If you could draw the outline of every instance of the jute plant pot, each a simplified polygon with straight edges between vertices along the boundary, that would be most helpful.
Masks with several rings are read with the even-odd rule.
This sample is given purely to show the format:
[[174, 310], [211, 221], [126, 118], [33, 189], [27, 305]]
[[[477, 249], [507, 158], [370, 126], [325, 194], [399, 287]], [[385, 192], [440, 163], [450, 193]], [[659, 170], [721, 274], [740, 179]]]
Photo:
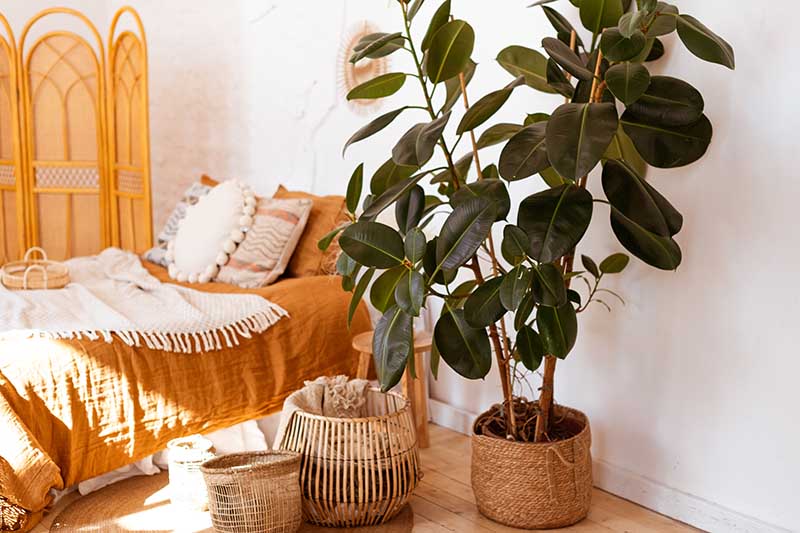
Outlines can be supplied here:
[[[560, 406], [555, 408], [554, 415], [558, 418], [565, 417], [582, 428], [575, 436], [565, 440], [548, 443], [520, 443], [473, 433], [472, 450], [471, 481], [479, 511], [492, 520], [512, 527], [528, 529], [542, 529], [563, 527], [575, 524], [586, 517], [590, 508], [592, 489], [591, 435], [588, 418], [580, 411]], [[488, 412], [478, 416], [475, 426], [486, 416]]]

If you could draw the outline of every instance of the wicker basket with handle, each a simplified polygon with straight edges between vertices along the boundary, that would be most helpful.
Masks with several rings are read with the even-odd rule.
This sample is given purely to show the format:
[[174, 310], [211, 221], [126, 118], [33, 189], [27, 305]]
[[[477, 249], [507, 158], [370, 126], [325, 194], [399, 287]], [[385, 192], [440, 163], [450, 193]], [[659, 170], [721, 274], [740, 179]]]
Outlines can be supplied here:
[[[45, 251], [38, 247], [32, 247], [26, 251], [23, 260], [6, 263], [2, 268], [1, 280], [4, 286], [12, 290], [59, 289], [65, 287], [70, 281], [68, 268], [63, 263], [49, 260]], [[41, 259], [31, 259], [34, 252], [41, 254]]]

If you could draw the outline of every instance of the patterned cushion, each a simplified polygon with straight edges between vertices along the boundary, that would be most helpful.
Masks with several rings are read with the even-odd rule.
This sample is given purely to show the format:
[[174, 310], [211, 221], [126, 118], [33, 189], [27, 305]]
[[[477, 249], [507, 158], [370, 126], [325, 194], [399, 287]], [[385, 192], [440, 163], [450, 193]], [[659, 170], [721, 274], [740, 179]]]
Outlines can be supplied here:
[[176, 205], [169, 217], [165, 225], [157, 236], [157, 244], [152, 248], [144, 253], [144, 258], [149, 261], [165, 267], [169, 266], [165, 257], [168, 243], [173, 240], [177, 232], [180, 221], [185, 217], [187, 206], [194, 205], [198, 201], [200, 197], [207, 195], [214, 186], [199, 182], [195, 182], [184, 192], [182, 197]]
[[244, 240], [230, 257], [230, 261], [221, 268], [215, 280], [247, 288], [262, 287], [273, 282], [284, 272], [303, 233], [312, 208], [312, 201], [308, 199], [259, 199], [254, 221]]

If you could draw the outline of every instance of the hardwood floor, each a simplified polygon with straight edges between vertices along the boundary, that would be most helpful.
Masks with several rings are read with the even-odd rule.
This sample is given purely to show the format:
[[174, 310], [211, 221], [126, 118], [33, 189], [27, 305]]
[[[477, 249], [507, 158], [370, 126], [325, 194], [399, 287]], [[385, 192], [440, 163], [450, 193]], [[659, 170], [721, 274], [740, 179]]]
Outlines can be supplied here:
[[[424, 478], [410, 501], [415, 515], [414, 533], [507, 533], [522, 531], [498, 524], [484, 517], [478, 512], [470, 485], [470, 439], [463, 435], [431, 424], [430, 429], [431, 447], [421, 451], [421, 455]], [[593, 495], [592, 508], [587, 519], [577, 525], [559, 530], [564, 532], [595, 533], [665, 533], [695, 532], [700, 531], [595, 488]], [[57, 504], [54, 510], [45, 517], [44, 521], [33, 529], [31, 533], [47, 533], [54, 518], [67, 505], [79, 497], [73, 492]], [[195, 531], [212, 531], [203, 528]]]

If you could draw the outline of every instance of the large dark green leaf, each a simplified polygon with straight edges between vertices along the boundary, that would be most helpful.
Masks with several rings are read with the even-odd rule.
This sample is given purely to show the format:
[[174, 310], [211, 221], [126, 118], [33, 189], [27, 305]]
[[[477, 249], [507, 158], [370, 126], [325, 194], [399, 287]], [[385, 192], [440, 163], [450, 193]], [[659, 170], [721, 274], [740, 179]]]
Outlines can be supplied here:
[[446, 0], [435, 12], [432, 18], [426, 33], [421, 43], [421, 49], [423, 52], [427, 51], [434, 36], [442, 26], [448, 22], [450, 16], [451, 2], [450, 0]]
[[452, 369], [462, 376], [468, 379], [481, 379], [487, 375], [491, 367], [491, 349], [488, 336], [484, 328], [474, 328], [467, 323], [464, 317], [464, 311], [459, 309], [450, 309], [438, 319], [434, 332], [434, 340], [441, 356]]
[[555, 91], [547, 84], [547, 58], [537, 51], [529, 48], [513, 45], [502, 50], [497, 56], [497, 60], [500, 65], [514, 77], [524, 76], [525, 84], [540, 91], [551, 93]]
[[651, 80], [650, 74], [646, 67], [639, 63], [625, 62], [610, 67], [606, 73], [605, 80], [610, 91], [622, 102], [628, 106], [639, 99], [649, 87]]
[[370, 302], [379, 312], [384, 313], [392, 306], [396, 304], [394, 296], [397, 285], [407, 270], [404, 265], [399, 265], [383, 272], [375, 281], [372, 285], [370, 291]]
[[536, 269], [532, 287], [532, 293], [537, 303], [543, 306], [558, 307], [562, 305], [567, 301], [566, 286], [560, 269], [551, 263], [543, 263]]
[[520, 360], [527, 369], [531, 371], [537, 370], [546, 354], [543, 342], [539, 334], [529, 326], [525, 326], [518, 331], [516, 339], [516, 347]]
[[674, 270], [680, 265], [682, 257], [681, 251], [677, 243], [670, 237], [664, 237], [648, 231], [625, 216], [612, 206], [611, 213], [611, 225], [614, 233], [621, 244], [634, 255], [651, 266], [664, 270]]
[[349, 181], [346, 196], [346, 207], [350, 213], [355, 213], [361, 195], [363, 184], [363, 163], [361, 163], [355, 170]]
[[400, 232], [404, 235], [411, 229], [418, 225], [423, 215], [425, 204], [425, 193], [421, 186], [416, 185], [404, 195], [399, 198], [395, 204], [395, 216]]
[[648, 166], [636, 149], [631, 140], [625, 132], [621, 124], [617, 132], [608, 149], [604, 155], [604, 159], [621, 160], [633, 168], [638, 175], [644, 178], [647, 174]]
[[384, 114], [373, 120], [354, 133], [346, 143], [343, 149], [343, 154], [350, 145], [365, 139], [384, 129], [398, 116], [408, 107], [403, 107]]
[[646, 38], [642, 32], [638, 30], [634, 31], [630, 37], [623, 36], [618, 28], [609, 28], [603, 32], [600, 43], [600, 47], [605, 57], [610, 61], [626, 61], [631, 59], [641, 53], [646, 44]]
[[624, 130], [633, 142], [638, 152], [650, 165], [660, 168], [672, 168], [687, 165], [694, 162], [704, 155], [710, 143], [713, 133], [712, 125], [703, 114], [696, 123], [686, 126], [666, 126], [651, 120], [642, 118], [626, 110], [620, 121], [623, 126]]
[[651, 38], [669, 34], [675, 31], [679, 12], [676, 6], [663, 2], [658, 2], [655, 11], [655, 16], [647, 31], [647, 36]]
[[511, 138], [523, 128], [523, 126], [517, 124], [502, 123], [491, 126], [482, 133], [477, 142], [478, 149], [481, 149], [501, 143]]
[[505, 103], [511, 95], [513, 89], [505, 88], [500, 90], [494, 91], [486, 95], [473, 104], [464, 115], [457, 128], [456, 133], [459, 135], [472, 130], [481, 125], [494, 115]]
[[347, 322], [348, 328], [350, 328], [352, 321], [352, 319], [373, 276], [375, 272], [375, 268], [373, 267], [367, 270], [362, 276], [356, 286], [349, 306]]
[[373, 356], [376, 372], [383, 391], [387, 391], [399, 383], [405, 369], [407, 360], [413, 351], [413, 318], [394, 305], [381, 318], [376, 325], [373, 338]]
[[376, 33], [365, 36], [354, 49], [354, 53], [350, 58], [350, 62], [354, 64], [361, 60], [370, 56], [390, 45], [403, 35], [399, 32], [390, 34], [386, 33]]
[[465, 318], [470, 325], [474, 327], [486, 327], [497, 322], [505, 314], [506, 310], [501, 300], [500, 295], [501, 288], [504, 277], [496, 277], [488, 280], [479, 286], [469, 296], [466, 301], [464, 306]]
[[575, 89], [566, 75], [558, 65], [552, 58], [549, 58], [547, 64], [547, 81], [549, 86], [553, 88], [557, 92], [570, 100], [574, 95]]
[[458, 75], [466, 70], [474, 45], [474, 31], [468, 23], [462, 20], [454, 20], [443, 25], [435, 34], [432, 39], [426, 55], [426, 70], [428, 78], [434, 83], [439, 83]]
[[[571, 34], [575, 30], [571, 23], [562, 15], [554, 9], [547, 6], [543, 6], [543, 11], [553, 27], [556, 29], [559, 39], [563, 41], [567, 44], [570, 42]], [[583, 47], [583, 44], [576, 31], [576, 46]]]
[[529, 269], [521, 265], [514, 268], [504, 276], [500, 289], [500, 299], [505, 309], [513, 312], [518, 308], [531, 282], [532, 274]]
[[561, 359], [565, 358], [573, 348], [577, 337], [577, 319], [575, 310], [571, 303], [568, 302], [557, 308], [545, 306], [539, 306], [537, 314], [537, 324], [546, 352]]
[[735, 69], [735, 58], [733, 48], [723, 39], [690, 15], [680, 14], [677, 23], [678, 35], [688, 49], [695, 55], [704, 60], [722, 65], [731, 69]]
[[531, 254], [530, 243], [528, 236], [522, 229], [514, 225], [510, 224], [504, 227], [503, 234], [503, 239], [501, 245], [501, 252], [503, 257], [512, 265], [517, 265], [523, 261]]
[[[592, 80], [593, 74], [584, 64], [580, 59], [577, 54], [561, 41], [551, 37], [543, 38], [542, 44], [549, 56], [565, 70], [577, 78], [583, 80]], [[545, 62], [543, 74], [546, 82], [546, 62]]]
[[408, 194], [427, 173], [420, 173], [397, 183], [385, 190], [381, 195], [371, 202], [369, 206], [364, 210], [361, 216], [361, 220], [370, 220], [375, 218], [388, 207]]
[[463, 186], [451, 196], [451, 204], [455, 207], [466, 203], [475, 198], [483, 198], [496, 204], [496, 220], [504, 220], [510, 211], [510, 197], [507, 189], [504, 183], [497, 179], [483, 179]]
[[375, 99], [389, 96], [399, 91], [404, 84], [407, 75], [403, 73], [387, 73], [365, 82], [351, 90], [347, 95], [347, 100], [362, 99]]
[[627, 12], [619, 19], [618, 28], [621, 35], [626, 38], [632, 37], [637, 31], [641, 31], [642, 24], [648, 14], [646, 11], [640, 10], [631, 12]]
[[553, 167], [561, 175], [575, 180], [588, 174], [597, 164], [616, 133], [618, 125], [617, 111], [614, 105], [609, 103], [585, 104], [567, 103], [557, 108], [548, 121], [546, 131], [546, 142], [548, 159]]
[[419, 316], [424, 299], [425, 283], [423, 277], [419, 272], [411, 270], [407, 270], [397, 285], [395, 291], [395, 300], [398, 306], [405, 312], [412, 316]]
[[535, 300], [532, 294], [528, 293], [523, 299], [514, 317], [514, 328], [518, 330], [522, 329], [527, 323], [536, 305]]
[[428, 123], [421, 123], [414, 126], [403, 135], [393, 149], [392, 158], [396, 164], [408, 166], [421, 167], [432, 157], [437, 143], [452, 113], [448, 112]]
[[458, 270], [445, 271], [438, 268], [437, 257], [438, 237], [435, 237], [427, 243], [424, 259], [423, 257], [423, 268], [428, 277], [432, 277], [431, 284], [441, 284], [445, 285], [450, 283], [457, 277]]
[[406, 235], [404, 245], [406, 257], [410, 261], [415, 264], [423, 258], [425, 253], [427, 243], [424, 232], [418, 228], [410, 228]]
[[688, 83], [680, 79], [664, 76], [653, 76], [645, 93], [634, 103], [628, 105], [627, 110], [639, 117], [655, 124], [660, 124], [668, 126], [682, 126], [694, 123], [701, 117], [704, 107], [704, 101], [700, 92]]
[[517, 225], [524, 230], [530, 240], [532, 257], [543, 263], [550, 263], [561, 257], [575, 246], [583, 236], [590, 222], [593, 208], [593, 199], [589, 192], [572, 184], [567, 184], [560, 187], [546, 190], [527, 197], [520, 205]]
[[362, 265], [384, 269], [392, 267], [402, 262], [404, 255], [404, 248], [401, 236], [390, 227], [376, 222], [360, 221], [346, 228], [339, 239], [339, 244], [346, 254]]
[[[446, 112], [452, 109], [462, 95], [462, 91], [460, 77], [457, 76], [446, 81], [445, 82], [446, 94], [445, 101], [442, 107], [442, 112]], [[468, 86], [475, 72], [477, 65], [474, 61], [470, 60], [464, 72], [464, 80], [465, 86]]]
[[497, 213], [497, 204], [484, 198], [478, 197], [456, 206], [444, 223], [438, 239], [436, 257], [439, 270], [455, 270], [471, 258], [488, 235]]
[[546, 122], [539, 122], [524, 128], [512, 137], [502, 150], [499, 161], [499, 172], [504, 179], [511, 181], [522, 179], [528, 177], [545, 169], [550, 166], [545, 143]]
[[623, 14], [623, 6], [621, 0], [581, 0], [580, 5], [580, 19], [585, 28], [593, 33], [592, 47], [594, 47], [595, 37], [601, 33], [604, 28], [609, 28], [617, 26], [618, 21]]
[[665, 237], [672, 237], [680, 231], [683, 223], [683, 217], [654, 187], [638, 176], [628, 165], [615, 161], [608, 161], [604, 167], [602, 177], [603, 188], [610, 203], [614, 208], [627, 218], [652, 233]]
[[387, 189], [412, 176], [418, 167], [398, 165], [390, 158], [375, 172], [370, 181], [370, 190], [373, 195], [380, 195]]
[[649, 45], [649, 50], [647, 55], [643, 61], [650, 62], [655, 61], [659, 59], [664, 55], [665, 51], [664, 45], [661, 40], [657, 38], [653, 40], [651, 45]]

